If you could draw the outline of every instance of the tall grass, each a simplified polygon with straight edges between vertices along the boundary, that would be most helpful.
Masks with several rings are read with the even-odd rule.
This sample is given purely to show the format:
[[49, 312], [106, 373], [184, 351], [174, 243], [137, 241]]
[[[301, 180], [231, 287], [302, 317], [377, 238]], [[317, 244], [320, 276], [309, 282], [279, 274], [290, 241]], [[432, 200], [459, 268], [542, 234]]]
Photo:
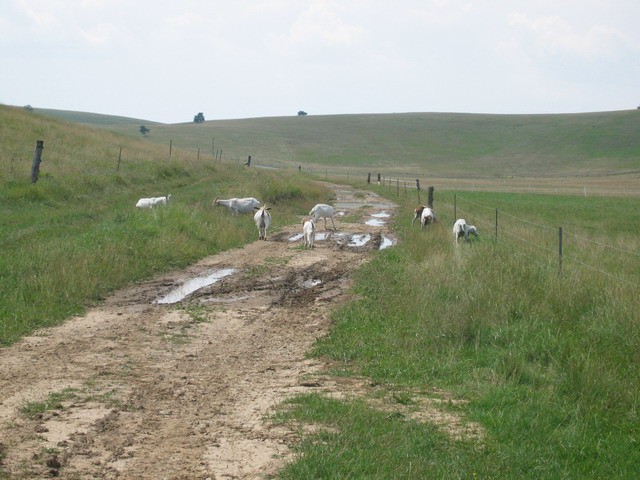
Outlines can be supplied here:
[[[249, 217], [233, 217], [211, 205], [216, 196], [256, 196], [277, 208], [274, 218], [274, 228], [294, 221], [319, 198], [327, 199], [326, 190], [312, 186], [303, 175], [250, 170], [237, 166], [195, 161], [192, 155], [176, 149], [169, 159], [167, 151], [156, 146], [110, 133], [46, 119], [17, 109], [0, 108], [3, 127], [0, 145], [0, 344], [9, 344], [38, 328], [53, 325], [99, 301], [115, 289], [157, 273], [184, 266], [204, 256], [234, 247], [255, 238], [255, 227]], [[30, 184], [30, 163], [33, 152], [24, 145], [35, 146], [35, 139], [43, 139], [45, 147], [40, 178], [34, 185]], [[133, 207], [139, 197], [164, 195], [172, 193], [172, 202], [165, 208], [138, 210]], [[124, 153], [118, 169], [120, 145]]]
[[[335, 312], [332, 333], [317, 343], [313, 354], [330, 358], [341, 375], [362, 375], [392, 391], [421, 396], [434, 389], [447, 390], [470, 403], [455, 408], [468, 420], [478, 421], [486, 432], [485, 438], [454, 441], [432, 433], [432, 427], [408, 419], [375, 413], [375, 409], [347, 402], [338, 409], [332, 399], [302, 396], [291, 403], [285, 416], [327, 426], [332, 430], [330, 443], [323, 432], [303, 442], [301, 458], [282, 477], [293, 478], [301, 471], [306, 479], [325, 475], [319, 455], [332, 458], [332, 467], [346, 474], [353, 465], [353, 455], [364, 457], [351, 478], [558, 478], [636, 478], [640, 472], [640, 348], [640, 319], [637, 287], [575, 264], [566, 265], [560, 276], [556, 259], [549, 259], [546, 250], [531, 249], [513, 239], [494, 240], [485, 228], [479, 242], [454, 246], [447, 208], [440, 200], [443, 222], [428, 231], [410, 228], [410, 213], [398, 219], [395, 227], [402, 241], [397, 247], [383, 252], [358, 272], [354, 289], [358, 299]], [[511, 211], [523, 217], [551, 223], [560, 209], [571, 212], [584, 233], [600, 223], [585, 209], [561, 206], [562, 197], [523, 196], [512, 195], [508, 200]], [[624, 215], [606, 219], [606, 237], [632, 236]], [[591, 264], [600, 265], [602, 257], [599, 245], [586, 244]], [[469, 197], [478, 202], [504, 204], [504, 196]], [[370, 435], [382, 435], [379, 444], [355, 431], [365, 426], [352, 423], [363, 421]], [[536, 230], [519, 233], [532, 244], [539, 240]], [[638, 275], [640, 260], [630, 257], [628, 269]], [[635, 208], [633, 202], [619, 199], [620, 209], [629, 212]], [[354, 420], [354, 409], [363, 410], [366, 418]], [[410, 212], [414, 203], [401, 201], [403, 211]], [[412, 463], [415, 477], [408, 475], [407, 462]], [[423, 445], [427, 436], [433, 444]]]

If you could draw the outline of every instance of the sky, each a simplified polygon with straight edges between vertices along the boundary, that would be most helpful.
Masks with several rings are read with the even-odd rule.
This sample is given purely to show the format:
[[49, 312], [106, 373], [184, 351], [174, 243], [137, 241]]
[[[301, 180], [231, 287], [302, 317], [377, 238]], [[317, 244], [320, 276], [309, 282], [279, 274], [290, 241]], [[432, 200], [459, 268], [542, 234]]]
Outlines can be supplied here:
[[570, 113], [637, 109], [640, 103], [640, 0], [151, 0], [0, 0], [0, 104], [110, 114], [166, 123], [190, 122], [199, 111], [209, 120], [297, 115], [301, 109], [311, 115], [422, 112], [445, 112], [509, 114]]

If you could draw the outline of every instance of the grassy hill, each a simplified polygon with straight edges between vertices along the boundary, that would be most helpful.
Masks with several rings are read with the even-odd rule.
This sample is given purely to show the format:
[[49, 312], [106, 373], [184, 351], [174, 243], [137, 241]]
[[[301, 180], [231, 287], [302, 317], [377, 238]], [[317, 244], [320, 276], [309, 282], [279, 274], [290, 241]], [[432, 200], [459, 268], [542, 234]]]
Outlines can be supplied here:
[[623, 111], [576, 114], [532, 115], [508, 115], [433, 113], [419, 113], [280, 117], [209, 121], [202, 124], [156, 124], [105, 117], [98, 122], [94, 116], [76, 117], [76, 121], [95, 124], [134, 137], [140, 137], [139, 127], [142, 123], [151, 128], [147, 141], [180, 147], [210, 155], [221, 148], [224, 158], [244, 160], [250, 155], [255, 163], [337, 169], [348, 168], [352, 170], [378, 168], [394, 174], [412, 174], [425, 171], [431, 176], [468, 178], [597, 176], [640, 172], [640, 111]]

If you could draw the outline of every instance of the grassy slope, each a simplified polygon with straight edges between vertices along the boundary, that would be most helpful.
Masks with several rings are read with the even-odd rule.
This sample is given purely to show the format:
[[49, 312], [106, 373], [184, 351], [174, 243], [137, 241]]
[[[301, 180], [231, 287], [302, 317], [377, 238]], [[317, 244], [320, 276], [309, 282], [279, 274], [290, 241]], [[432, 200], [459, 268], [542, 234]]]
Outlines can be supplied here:
[[[399, 216], [395, 227], [402, 244], [381, 254], [358, 274], [356, 290], [360, 299], [335, 312], [335, 331], [318, 345], [315, 353], [334, 359], [343, 375], [364, 374], [393, 393], [397, 403], [411, 407], [440, 386], [471, 403], [445, 406], [465, 418], [482, 423], [485, 438], [454, 440], [433, 426], [398, 415], [377, 412], [362, 401], [339, 401], [311, 395], [294, 398], [283, 416], [314, 424], [316, 432], [300, 445], [305, 454], [281, 474], [285, 478], [637, 478], [640, 399], [638, 289], [600, 275], [567, 259], [564, 277], [558, 277], [553, 228], [541, 236], [536, 225], [564, 225], [573, 236], [566, 246], [569, 257], [600, 267], [637, 284], [637, 256], [609, 255], [602, 243], [630, 251], [638, 251], [634, 200], [467, 193], [458, 198], [457, 213], [478, 224], [483, 236], [475, 246], [465, 245], [455, 254], [448, 226], [453, 218], [452, 194], [438, 190], [436, 200], [443, 224], [427, 233], [410, 227], [410, 215]], [[194, 156], [177, 149], [168, 161], [166, 145], [55, 122], [22, 112], [0, 108], [2, 131], [0, 145], [0, 267], [2, 339], [8, 343], [33, 328], [61, 321], [117, 286], [253, 238], [253, 229], [239, 221], [223, 234], [208, 202], [218, 193], [229, 194], [232, 186], [260, 193], [294, 215], [295, 205], [323, 195], [278, 174], [262, 184], [234, 165], [192, 161]], [[384, 158], [377, 150], [388, 144], [375, 136], [390, 127], [373, 126], [383, 119], [342, 117], [265, 119], [167, 127], [170, 134], [187, 131], [210, 146], [211, 126], [231, 125], [216, 143], [229, 136], [240, 146], [273, 144], [272, 150], [286, 152], [281, 139], [289, 135], [291, 158], [300, 151], [303, 159], [314, 157], [314, 145], [326, 138], [337, 153], [341, 144], [354, 162]], [[562, 139], [577, 137], [577, 125], [553, 136], [553, 126], [537, 125], [541, 140], [536, 148], [556, 158], [555, 173], [574, 168], [571, 158], [582, 148], [607, 157], [604, 172], [631, 167], [637, 160], [635, 140], [626, 133], [637, 112], [581, 115], [586, 124], [600, 117], [610, 136], [564, 145]], [[428, 144], [457, 145], [456, 155], [468, 156], [464, 173], [482, 170], [476, 159], [498, 149], [506, 125], [479, 126], [466, 136], [447, 138], [461, 124], [457, 119]], [[138, 196], [171, 192], [179, 201], [154, 217], [130, 208]], [[497, 248], [489, 238], [495, 207], [532, 222], [523, 225], [501, 217], [515, 237], [502, 235]], [[26, 183], [35, 138], [46, 140], [42, 179], [33, 188]], [[534, 124], [528, 124], [529, 134], [509, 143], [511, 149], [525, 151], [524, 141], [533, 142]], [[412, 134], [396, 133], [416, 153], [421, 129]], [[403, 115], [408, 133], [429, 115]], [[120, 172], [114, 172], [120, 144], [124, 153]], [[410, 211], [416, 201], [399, 199], [403, 211]], [[297, 128], [300, 121], [311, 127], [304, 135]], [[339, 129], [322, 124], [336, 119]], [[565, 154], [556, 156], [547, 144]], [[350, 131], [340, 138], [338, 129]], [[525, 149], [536, 158], [534, 147]], [[579, 243], [583, 236], [594, 242]]]
[[[379, 167], [395, 170], [399, 173], [410, 171], [426, 171], [430, 175], [468, 177], [521, 176], [555, 176], [615, 173], [640, 170], [640, 139], [637, 134], [640, 114], [637, 110], [626, 111], [557, 115], [506, 115], [422, 113], [288, 117], [209, 121], [198, 125], [190, 123], [152, 126], [147, 140], [165, 145], [171, 140], [181, 147], [210, 154], [214, 138], [214, 149], [222, 149], [227, 159], [239, 157], [244, 162], [249, 154], [256, 162], [335, 168], [347, 166], [351, 169]], [[105, 122], [103, 126], [133, 136], [139, 136], [138, 123], [127, 126], [118, 121], [110, 125]]]
[[[38, 328], [58, 323], [127, 283], [173, 268], [182, 267], [204, 256], [247, 242], [255, 237], [255, 228], [248, 218], [237, 217], [232, 220], [221, 211], [212, 209], [211, 201], [217, 196], [256, 196], [278, 207], [279, 212], [274, 227], [294, 221], [299, 208], [310, 208], [318, 198], [326, 199], [324, 192], [309, 186], [304, 177], [246, 170], [234, 165], [195, 161], [176, 148], [170, 160], [165, 149], [141, 139], [123, 137], [110, 132], [62, 122], [17, 109], [0, 107], [1, 136], [0, 141], [0, 344], [8, 344]], [[134, 208], [137, 198], [163, 195], [172, 193], [173, 201], [166, 209], [140, 211]], [[30, 186], [30, 166], [36, 139], [45, 140], [40, 179]], [[118, 162], [122, 146], [122, 160]]]

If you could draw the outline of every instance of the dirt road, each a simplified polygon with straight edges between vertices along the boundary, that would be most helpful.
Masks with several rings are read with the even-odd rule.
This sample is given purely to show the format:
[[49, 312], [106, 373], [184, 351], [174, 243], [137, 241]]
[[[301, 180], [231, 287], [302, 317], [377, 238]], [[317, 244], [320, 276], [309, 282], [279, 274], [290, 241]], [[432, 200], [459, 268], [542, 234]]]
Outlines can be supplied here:
[[[291, 458], [289, 447], [296, 439], [292, 431], [270, 424], [264, 417], [274, 405], [299, 392], [337, 390], [343, 387], [322, 374], [323, 364], [304, 357], [315, 340], [329, 331], [329, 310], [348, 296], [351, 273], [377, 250], [395, 242], [388, 228], [388, 216], [394, 214], [394, 206], [373, 194], [356, 193], [347, 187], [336, 186], [337, 231], [326, 230], [321, 220], [314, 250], [301, 249], [301, 224], [268, 234], [267, 242], [257, 240], [243, 248], [209, 257], [190, 267], [116, 293], [101, 306], [58, 327], [40, 331], [9, 348], [0, 350], [0, 478], [8, 478], [132, 479], [254, 479], [274, 473]], [[38, 412], [36, 406], [48, 402], [46, 411]]]

